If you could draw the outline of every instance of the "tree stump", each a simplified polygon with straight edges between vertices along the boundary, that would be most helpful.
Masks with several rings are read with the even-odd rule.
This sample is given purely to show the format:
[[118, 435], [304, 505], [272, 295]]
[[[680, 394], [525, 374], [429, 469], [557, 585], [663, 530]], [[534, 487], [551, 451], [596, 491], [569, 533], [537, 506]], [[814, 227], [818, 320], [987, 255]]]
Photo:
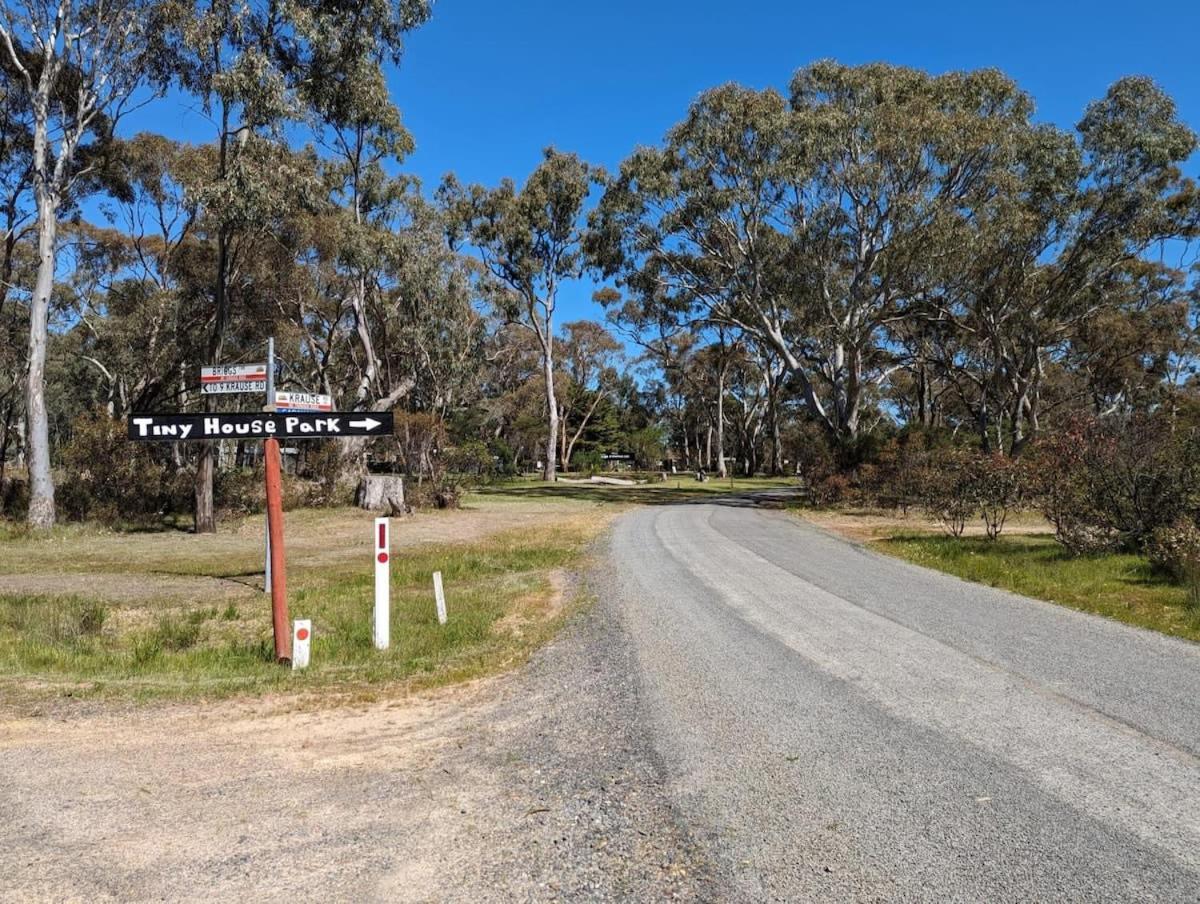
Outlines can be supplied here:
[[356, 493], [356, 504], [361, 508], [376, 511], [383, 511], [393, 516], [405, 514], [403, 477], [394, 475], [365, 475], [360, 480]]

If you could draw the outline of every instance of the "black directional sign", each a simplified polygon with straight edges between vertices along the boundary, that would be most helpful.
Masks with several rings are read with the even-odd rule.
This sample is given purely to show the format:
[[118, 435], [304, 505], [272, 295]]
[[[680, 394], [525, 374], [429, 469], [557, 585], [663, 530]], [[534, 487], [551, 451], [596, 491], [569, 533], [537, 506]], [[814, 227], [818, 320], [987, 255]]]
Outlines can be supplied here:
[[391, 435], [393, 431], [392, 413], [370, 412], [296, 412], [292, 413], [131, 414], [128, 419], [128, 439], [136, 441], [189, 441], [223, 439], [305, 439]]

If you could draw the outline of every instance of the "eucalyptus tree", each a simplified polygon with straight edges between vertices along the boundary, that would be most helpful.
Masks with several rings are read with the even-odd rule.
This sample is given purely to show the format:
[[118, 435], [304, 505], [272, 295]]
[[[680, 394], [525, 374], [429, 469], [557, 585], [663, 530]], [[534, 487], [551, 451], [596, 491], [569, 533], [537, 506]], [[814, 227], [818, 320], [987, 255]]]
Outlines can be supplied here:
[[946, 267], [939, 297], [942, 315], [954, 328], [945, 362], [951, 377], [972, 390], [964, 397], [973, 408], [984, 445], [1018, 452], [1039, 429], [1046, 376], [1056, 364], [1069, 368], [1072, 343], [1081, 351], [1091, 325], [1118, 312], [1126, 298], [1147, 297], [1149, 285], [1171, 275], [1145, 261], [1147, 252], [1172, 240], [1194, 238], [1200, 228], [1200, 206], [1194, 184], [1179, 169], [1196, 147], [1196, 134], [1179, 120], [1173, 101], [1147, 78], [1125, 78], [1088, 107], [1073, 136], [1047, 125], [1030, 130], [997, 190], [977, 204], [974, 222], [963, 243], [967, 252], [954, 268]]
[[16, 92], [6, 91], [7, 99], [20, 95], [29, 136], [28, 176], [36, 208], [37, 270], [29, 295], [29, 325], [25, 386], [26, 439], [30, 493], [28, 522], [39, 530], [53, 526], [55, 514], [45, 382], [45, 368], [50, 302], [55, 280], [57, 231], [60, 219], [84, 185], [99, 172], [116, 121], [133, 101], [136, 91], [159, 72], [157, 4], [148, 0], [28, 0], [6, 3], [0, 10], [0, 51], [6, 55], [6, 70], [17, 83]]
[[547, 427], [543, 476], [548, 482], [555, 479], [558, 459], [559, 405], [555, 388], [555, 316], [562, 283], [581, 277], [585, 264], [582, 248], [584, 234], [583, 211], [593, 184], [603, 175], [574, 155], [547, 149], [542, 161], [519, 190], [509, 178], [492, 190], [476, 184], [466, 189], [451, 175], [439, 189], [439, 195], [448, 217], [453, 244], [465, 240], [477, 250], [482, 266], [480, 290], [505, 320], [534, 333], [540, 352]]
[[721, 324], [776, 350], [812, 416], [832, 436], [845, 441], [858, 435], [864, 399], [899, 366], [887, 330], [905, 317], [927, 258], [954, 255], [958, 221], [971, 216], [972, 199], [987, 193], [992, 172], [1010, 152], [1011, 134], [1023, 128], [1032, 105], [1009, 80], [992, 70], [934, 77], [916, 70], [881, 64], [852, 68], [826, 61], [800, 70], [792, 81], [790, 103], [777, 93], [727, 85], [703, 94], [660, 149], [641, 149], [625, 162], [599, 205], [590, 251], [603, 273], [619, 276], [644, 306], [675, 312], [700, 323]]
[[561, 338], [564, 386], [555, 393], [559, 401], [560, 441], [561, 461], [564, 467], [569, 466], [574, 448], [588, 426], [598, 407], [611, 394], [622, 355], [622, 346], [604, 326], [594, 321], [582, 320], [564, 324]]
[[[198, 98], [201, 110], [213, 122], [217, 150], [216, 169], [202, 197], [216, 250], [211, 291], [211, 327], [203, 361], [220, 364], [233, 312], [230, 286], [238, 265], [239, 243], [296, 206], [316, 203], [315, 167], [306, 172], [288, 170], [285, 125], [315, 118], [335, 132], [372, 129], [378, 118], [381, 65], [399, 54], [404, 33], [428, 17], [428, 0], [373, 0], [352, 6], [307, 0], [281, 4], [264, 0], [211, 0], [199, 6], [175, 0], [172, 35], [172, 60], [182, 89]], [[197, 532], [215, 531], [212, 497], [214, 454], [210, 443], [201, 444], [195, 487], [195, 524]]]

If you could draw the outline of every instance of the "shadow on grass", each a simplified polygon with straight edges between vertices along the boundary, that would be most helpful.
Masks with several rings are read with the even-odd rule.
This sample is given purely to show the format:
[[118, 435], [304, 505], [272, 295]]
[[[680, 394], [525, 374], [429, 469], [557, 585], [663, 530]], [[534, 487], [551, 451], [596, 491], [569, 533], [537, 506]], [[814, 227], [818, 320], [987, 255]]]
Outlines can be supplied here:
[[475, 492], [484, 496], [492, 495], [521, 499], [561, 499], [613, 504], [670, 505], [683, 504], [707, 504], [751, 508], [784, 508], [800, 499], [800, 490], [797, 486], [771, 485], [728, 489], [723, 481], [714, 479], [710, 484], [698, 484], [693, 481], [668, 481], [664, 483], [621, 486], [598, 484], [564, 484], [502, 485], [480, 488]]

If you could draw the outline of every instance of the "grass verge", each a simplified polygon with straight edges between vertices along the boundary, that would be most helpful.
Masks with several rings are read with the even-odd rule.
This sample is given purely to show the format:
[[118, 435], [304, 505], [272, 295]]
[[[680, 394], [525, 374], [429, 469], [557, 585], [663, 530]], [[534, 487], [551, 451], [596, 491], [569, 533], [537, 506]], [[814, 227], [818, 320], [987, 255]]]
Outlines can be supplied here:
[[[382, 684], [403, 689], [435, 686], [496, 673], [521, 662], [556, 630], [567, 611], [561, 594], [565, 572], [578, 566], [587, 543], [601, 530], [606, 520], [577, 513], [518, 530], [509, 529], [467, 543], [433, 543], [396, 551], [392, 559], [392, 647], [385, 653], [374, 650], [371, 640], [372, 569], [349, 564], [295, 570], [289, 577], [290, 616], [313, 619], [312, 666], [297, 674], [272, 662], [268, 596], [259, 593], [218, 604], [145, 599], [102, 601], [86, 595], [0, 594], [0, 695], [14, 702], [66, 696], [129, 699], [185, 699], [280, 691], [313, 691], [332, 687], [367, 698]], [[430, 578], [435, 569], [443, 572], [450, 618], [446, 626], [437, 624]], [[153, 580], [153, 576], [130, 574], [130, 580]]]
[[1111, 618], [1125, 623], [1200, 642], [1200, 612], [1189, 604], [1187, 589], [1154, 572], [1144, 555], [1114, 554], [1075, 557], [1068, 553], [1048, 535], [1002, 536], [993, 542], [981, 537], [954, 537], [920, 534], [901, 534], [870, 543], [877, 550], [972, 581]]

